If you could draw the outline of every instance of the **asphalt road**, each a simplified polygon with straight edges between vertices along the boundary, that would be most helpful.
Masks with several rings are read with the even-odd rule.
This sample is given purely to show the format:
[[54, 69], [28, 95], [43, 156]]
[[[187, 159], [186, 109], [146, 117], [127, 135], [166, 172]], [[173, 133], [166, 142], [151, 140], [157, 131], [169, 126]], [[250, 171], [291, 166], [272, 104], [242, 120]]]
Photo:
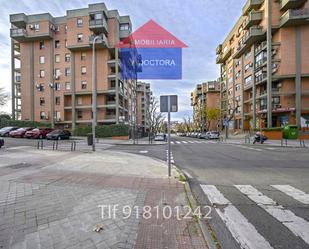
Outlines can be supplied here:
[[[309, 149], [286, 148], [256, 145], [224, 144], [215, 142], [183, 137], [172, 137], [172, 144], [173, 157], [177, 166], [187, 173], [192, 191], [199, 202], [201, 206], [210, 206], [212, 218], [208, 221], [221, 247], [225, 249], [242, 248], [259, 248], [302, 249], [309, 248]], [[147, 147], [135, 146], [117, 146], [117, 149], [135, 153], [143, 153], [149, 156], [158, 158], [166, 161], [166, 146], [151, 146]]]
[[[185, 172], [189, 178], [191, 188], [196, 198], [202, 207], [209, 206], [211, 211], [209, 223], [221, 248], [227, 249], [240, 248], [253, 248], [264, 249], [268, 248], [287, 249], [304, 249], [309, 248], [309, 149], [286, 148], [258, 145], [225, 144], [215, 142], [183, 137], [172, 137], [172, 151], [175, 164]], [[160, 145], [145, 146], [141, 145], [127, 145], [125, 146], [110, 146], [105, 149], [117, 150], [146, 155], [166, 161], [166, 145]], [[7, 146], [26, 145], [32, 143], [35, 147], [35, 141], [19, 140], [7, 140]], [[208, 209], [203, 209], [205, 213]]]

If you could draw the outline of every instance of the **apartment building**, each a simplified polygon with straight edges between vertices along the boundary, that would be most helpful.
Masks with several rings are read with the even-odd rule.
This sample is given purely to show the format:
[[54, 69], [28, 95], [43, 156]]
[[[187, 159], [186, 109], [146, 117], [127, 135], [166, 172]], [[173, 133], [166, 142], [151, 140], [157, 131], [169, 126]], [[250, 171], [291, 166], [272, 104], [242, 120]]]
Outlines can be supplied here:
[[149, 108], [152, 98], [152, 92], [149, 83], [141, 82], [137, 82], [137, 91], [136, 89], [137, 97], [137, 123], [139, 131], [143, 136], [146, 133], [149, 128], [148, 118], [149, 112]]
[[108, 10], [104, 3], [89, 4], [87, 8], [70, 10], [66, 10], [66, 16], [60, 17], [54, 17], [47, 13], [32, 15], [26, 15], [22, 13], [10, 15], [11, 28], [10, 32], [12, 47], [12, 111], [14, 119], [44, 122], [49, 122], [58, 127], [74, 128], [79, 125], [92, 123], [92, 81], [93, 77], [92, 68], [92, 45], [96, 36], [98, 36], [95, 43], [96, 61], [97, 119], [97, 124], [112, 124], [122, 122], [132, 123], [135, 108], [133, 99], [134, 95], [133, 90], [137, 80], [122, 80], [121, 73], [121, 65], [117, 44], [131, 34], [132, 26], [129, 16], [120, 16], [117, 10]]
[[220, 83], [216, 81], [211, 81], [200, 84], [198, 84], [194, 90], [191, 94], [191, 105], [193, 108], [193, 122], [195, 127], [199, 130], [218, 130], [218, 120], [215, 119], [211, 120], [207, 120], [207, 116], [205, 110], [209, 110], [211, 109], [216, 110], [220, 110]]
[[217, 57], [216, 61], [221, 67], [220, 85], [221, 89], [221, 113], [222, 121], [228, 119], [230, 128], [236, 130], [247, 130], [262, 127], [278, 127], [287, 124], [297, 124], [303, 127], [309, 122], [309, 42], [309, 0], [248, 0], [242, 10], [242, 14], [224, 41], [216, 48]]

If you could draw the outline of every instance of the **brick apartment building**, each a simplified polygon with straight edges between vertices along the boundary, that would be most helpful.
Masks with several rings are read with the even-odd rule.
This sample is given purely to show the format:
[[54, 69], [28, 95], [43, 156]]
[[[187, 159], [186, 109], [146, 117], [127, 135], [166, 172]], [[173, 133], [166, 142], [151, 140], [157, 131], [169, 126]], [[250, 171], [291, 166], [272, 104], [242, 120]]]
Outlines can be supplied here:
[[191, 105], [193, 108], [193, 120], [194, 126], [200, 130], [218, 130], [218, 120], [211, 120], [207, 128], [207, 118], [204, 110], [210, 109], [215, 109], [220, 110], [220, 83], [216, 81], [209, 81], [209, 82], [198, 84], [194, 90], [191, 94]]
[[149, 127], [149, 124], [147, 118], [148, 118], [148, 114], [149, 106], [151, 102], [152, 98], [152, 92], [150, 88], [150, 84], [149, 83], [141, 82], [137, 82], [137, 92], [136, 90], [137, 96], [137, 123], [139, 131], [142, 135], [146, 133]]
[[89, 4], [87, 8], [71, 10], [66, 10], [66, 16], [60, 17], [53, 17], [48, 13], [32, 15], [26, 15], [22, 13], [10, 15], [11, 28], [12, 58], [12, 111], [14, 119], [47, 122], [63, 127], [74, 129], [76, 125], [91, 123], [92, 117], [92, 43], [95, 36], [102, 37], [96, 41], [97, 119], [97, 124], [110, 124], [122, 122], [132, 123], [134, 112], [134, 95], [133, 91], [136, 80], [123, 80], [120, 75], [121, 67], [119, 56], [119, 50], [116, 45], [131, 34], [131, 22], [129, 16], [120, 16], [117, 10], [108, 10], [103, 2], [96, 4]]
[[222, 44], [217, 47], [216, 51], [218, 55], [216, 61], [221, 67], [221, 112], [222, 120], [227, 117], [231, 119], [230, 128], [235, 130], [240, 129], [246, 130], [261, 127], [278, 127], [287, 124], [297, 124], [304, 127], [309, 119], [309, 20], [309, 0], [248, 0], [243, 8], [241, 16]]

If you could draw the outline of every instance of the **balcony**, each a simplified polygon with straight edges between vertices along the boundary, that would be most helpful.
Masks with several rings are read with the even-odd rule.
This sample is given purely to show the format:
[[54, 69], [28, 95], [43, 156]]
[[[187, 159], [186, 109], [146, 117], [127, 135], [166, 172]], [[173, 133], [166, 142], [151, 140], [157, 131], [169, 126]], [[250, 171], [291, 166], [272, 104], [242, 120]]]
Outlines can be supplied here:
[[255, 77], [256, 86], [257, 85], [263, 83], [267, 81], [267, 73], [264, 73], [260, 74], [261, 75]]
[[[106, 36], [105, 35], [101, 35], [101, 38], [97, 39], [95, 43], [96, 44], [96, 48], [108, 48], [108, 40]], [[97, 36], [91, 35], [93, 36], [89, 36], [89, 43], [91, 46], [93, 42], [95, 37]]]
[[280, 6], [280, 10], [283, 11], [285, 11], [289, 9], [294, 9], [299, 8], [307, 1], [305, 0], [281, 0]]
[[309, 24], [309, 9], [290, 9], [283, 14], [280, 19], [280, 27], [294, 26], [298, 25]]
[[10, 37], [18, 41], [25, 41], [27, 38], [27, 31], [25, 29], [19, 28], [13, 28], [11, 29], [10, 30]]
[[244, 28], [247, 29], [248, 29], [254, 25], [256, 25], [260, 23], [262, 19], [262, 12], [260, 11], [251, 11], [248, 15], [248, 16], [245, 22], [244, 23]]
[[25, 27], [28, 20], [28, 17], [23, 13], [19, 13], [21, 14], [14, 14], [10, 15], [10, 23], [19, 28], [23, 28]]
[[256, 70], [266, 65], [267, 61], [267, 57], [263, 57], [261, 60], [257, 61], [256, 60], [255, 67]]
[[221, 45], [220, 43], [216, 49], [216, 54], [220, 54], [222, 50], [222, 43]]
[[247, 1], [244, 7], [243, 8], [243, 15], [245, 15], [252, 10], [255, 9], [255, 10], [259, 8], [259, 6], [260, 8], [263, 2], [263, 0], [247, 0]]
[[107, 24], [105, 19], [91, 19], [93, 20], [89, 20], [89, 29], [96, 33], [100, 33], [104, 32], [105, 34], [108, 33], [108, 29]]
[[229, 48], [224, 51], [224, 52], [217, 56], [216, 62], [217, 64], [224, 63], [232, 54], [232, 50], [233, 49]]
[[252, 88], [253, 84], [253, 83], [251, 80], [250, 82], [244, 83], [244, 90], [248, 90]]

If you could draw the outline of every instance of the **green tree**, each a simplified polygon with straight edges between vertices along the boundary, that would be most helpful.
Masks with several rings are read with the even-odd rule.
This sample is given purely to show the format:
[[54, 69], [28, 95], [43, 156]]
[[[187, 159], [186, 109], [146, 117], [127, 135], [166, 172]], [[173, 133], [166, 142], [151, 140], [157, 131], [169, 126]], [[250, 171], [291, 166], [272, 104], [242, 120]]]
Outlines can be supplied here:
[[217, 108], [209, 108], [205, 107], [202, 111], [202, 115], [203, 114], [205, 115], [203, 116], [206, 121], [206, 127], [208, 131], [210, 127], [210, 126], [213, 120], [214, 121], [219, 121], [220, 117], [220, 110]]

